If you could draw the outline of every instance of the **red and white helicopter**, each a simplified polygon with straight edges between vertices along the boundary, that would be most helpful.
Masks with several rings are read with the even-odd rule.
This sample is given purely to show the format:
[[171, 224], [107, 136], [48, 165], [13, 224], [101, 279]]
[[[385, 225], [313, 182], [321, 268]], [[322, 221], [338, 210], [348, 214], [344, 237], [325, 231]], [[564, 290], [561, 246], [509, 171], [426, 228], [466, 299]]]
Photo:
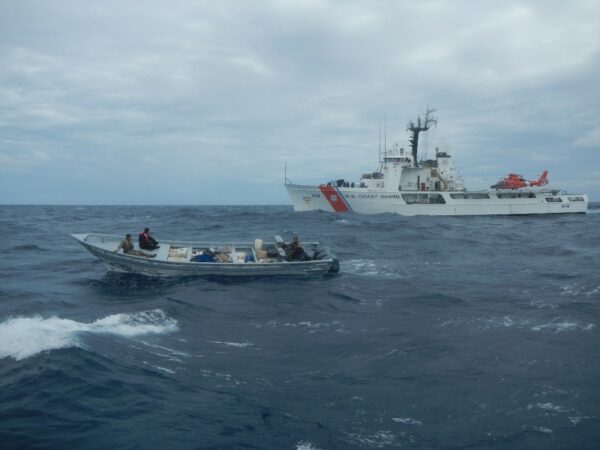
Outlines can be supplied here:
[[537, 187], [547, 185], [548, 181], [547, 177], [548, 171], [544, 170], [538, 180], [528, 181], [524, 179], [521, 175], [515, 174], [509, 174], [504, 178], [497, 183], [491, 186], [491, 188], [500, 190], [505, 189], [519, 189], [529, 187]]

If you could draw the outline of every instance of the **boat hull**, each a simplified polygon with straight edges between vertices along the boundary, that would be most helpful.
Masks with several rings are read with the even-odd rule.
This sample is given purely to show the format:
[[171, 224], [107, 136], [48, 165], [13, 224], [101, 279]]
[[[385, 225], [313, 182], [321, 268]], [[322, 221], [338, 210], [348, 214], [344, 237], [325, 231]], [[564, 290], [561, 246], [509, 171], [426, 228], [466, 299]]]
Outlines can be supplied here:
[[[336, 258], [328, 253], [328, 257], [319, 260], [303, 261], [288, 261], [261, 263], [260, 262], [244, 263], [185, 262], [178, 262], [130, 255], [113, 252], [118, 243], [118, 238], [114, 237], [107, 241], [99, 242], [102, 235], [79, 234], [71, 236], [77, 241], [89, 252], [100, 260], [108, 270], [113, 272], [130, 273], [154, 277], [177, 277], [200, 276], [229, 277], [313, 276], [321, 276], [339, 271], [339, 264]], [[161, 242], [161, 246], [169, 247], [169, 242]], [[329, 250], [321, 248], [322, 253]], [[86, 242], [89, 238], [93, 242]], [[188, 245], [196, 245], [194, 242]]]
[[[295, 211], [305, 211], [354, 212], [367, 214], [392, 213], [408, 216], [422, 215], [445, 216], [513, 215], [587, 213], [588, 200], [587, 195], [532, 193], [533, 197], [515, 192], [497, 192], [493, 191], [472, 193], [443, 191], [437, 192], [419, 192], [372, 190], [361, 188], [305, 185], [287, 183], [286, 187], [290, 196]], [[404, 198], [417, 195], [435, 196], [445, 203], [409, 203]], [[459, 198], [471, 195], [489, 198]]]

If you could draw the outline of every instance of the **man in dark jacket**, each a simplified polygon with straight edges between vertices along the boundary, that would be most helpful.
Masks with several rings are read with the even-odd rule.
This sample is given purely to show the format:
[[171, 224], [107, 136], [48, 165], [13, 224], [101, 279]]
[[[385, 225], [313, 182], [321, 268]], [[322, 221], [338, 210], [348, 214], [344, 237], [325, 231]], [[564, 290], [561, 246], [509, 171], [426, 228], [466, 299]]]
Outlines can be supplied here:
[[301, 244], [297, 235], [294, 235], [291, 242], [285, 245], [284, 249], [286, 253], [287, 259], [289, 261], [304, 261], [308, 259], [306, 254]]
[[160, 248], [157, 241], [152, 237], [149, 228], [145, 228], [143, 232], [139, 234], [139, 247], [146, 250], [154, 250]]

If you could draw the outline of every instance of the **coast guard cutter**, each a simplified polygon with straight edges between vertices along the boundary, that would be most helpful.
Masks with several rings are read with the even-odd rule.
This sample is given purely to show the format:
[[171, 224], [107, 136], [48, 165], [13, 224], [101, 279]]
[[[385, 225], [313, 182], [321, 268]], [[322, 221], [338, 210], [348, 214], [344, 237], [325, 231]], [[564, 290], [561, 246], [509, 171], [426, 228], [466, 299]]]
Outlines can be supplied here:
[[291, 183], [286, 176], [285, 185], [291, 198], [295, 211], [321, 210], [340, 213], [351, 211], [368, 214], [389, 212], [407, 216], [418, 215], [508, 215], [586, 213], [588, 205], [588, 197], [583, 194], [570, 194], [547, 188], [547, 170], [538, 180], [529, 182], [519, 175], [511, 174], [486, 191], [469, 191], [464, 187], [462, 178], [455, 169], [451, 156], [447, 153], [436, 149], [435, 159], [419, 161], [417, 157], [419, 135], [438, 122], [432, 115], [435, 110], [428, 110], [424, 117], [419, 116], [416, 123], [411, 121], [407, 128], [410, 133], [411, 153], [406, 152], [397, 146], [380, 153], [380, 164], [378, 170], [363, 174], [358, 182], [351, 182], [341, 179], [316, 186]]

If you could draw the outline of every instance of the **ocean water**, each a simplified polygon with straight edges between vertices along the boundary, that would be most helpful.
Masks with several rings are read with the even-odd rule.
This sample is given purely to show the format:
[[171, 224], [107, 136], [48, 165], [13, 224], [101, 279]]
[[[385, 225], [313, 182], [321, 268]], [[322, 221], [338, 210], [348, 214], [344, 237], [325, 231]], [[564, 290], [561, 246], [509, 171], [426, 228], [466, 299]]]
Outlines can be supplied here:
[[[290, 207], [172, 207], [0, 206], [0, 448], [53, 448], [285, 449], [464, 448], [589, 449], [600, 448], [600, 208], [593, 204], [588, 215], [535, 217], [414, 217], [294, 213]], [[317, 240], [330, 246], [341, 260], [341, 274], [327, 278], [232, 281], [197, 279], [162, 280], [110, 273], [68, 235], [77, 232], [136, 233], [144, 226], [151, 227], [157, 239], [254, 240], [296, 230], [304, 240]]]

